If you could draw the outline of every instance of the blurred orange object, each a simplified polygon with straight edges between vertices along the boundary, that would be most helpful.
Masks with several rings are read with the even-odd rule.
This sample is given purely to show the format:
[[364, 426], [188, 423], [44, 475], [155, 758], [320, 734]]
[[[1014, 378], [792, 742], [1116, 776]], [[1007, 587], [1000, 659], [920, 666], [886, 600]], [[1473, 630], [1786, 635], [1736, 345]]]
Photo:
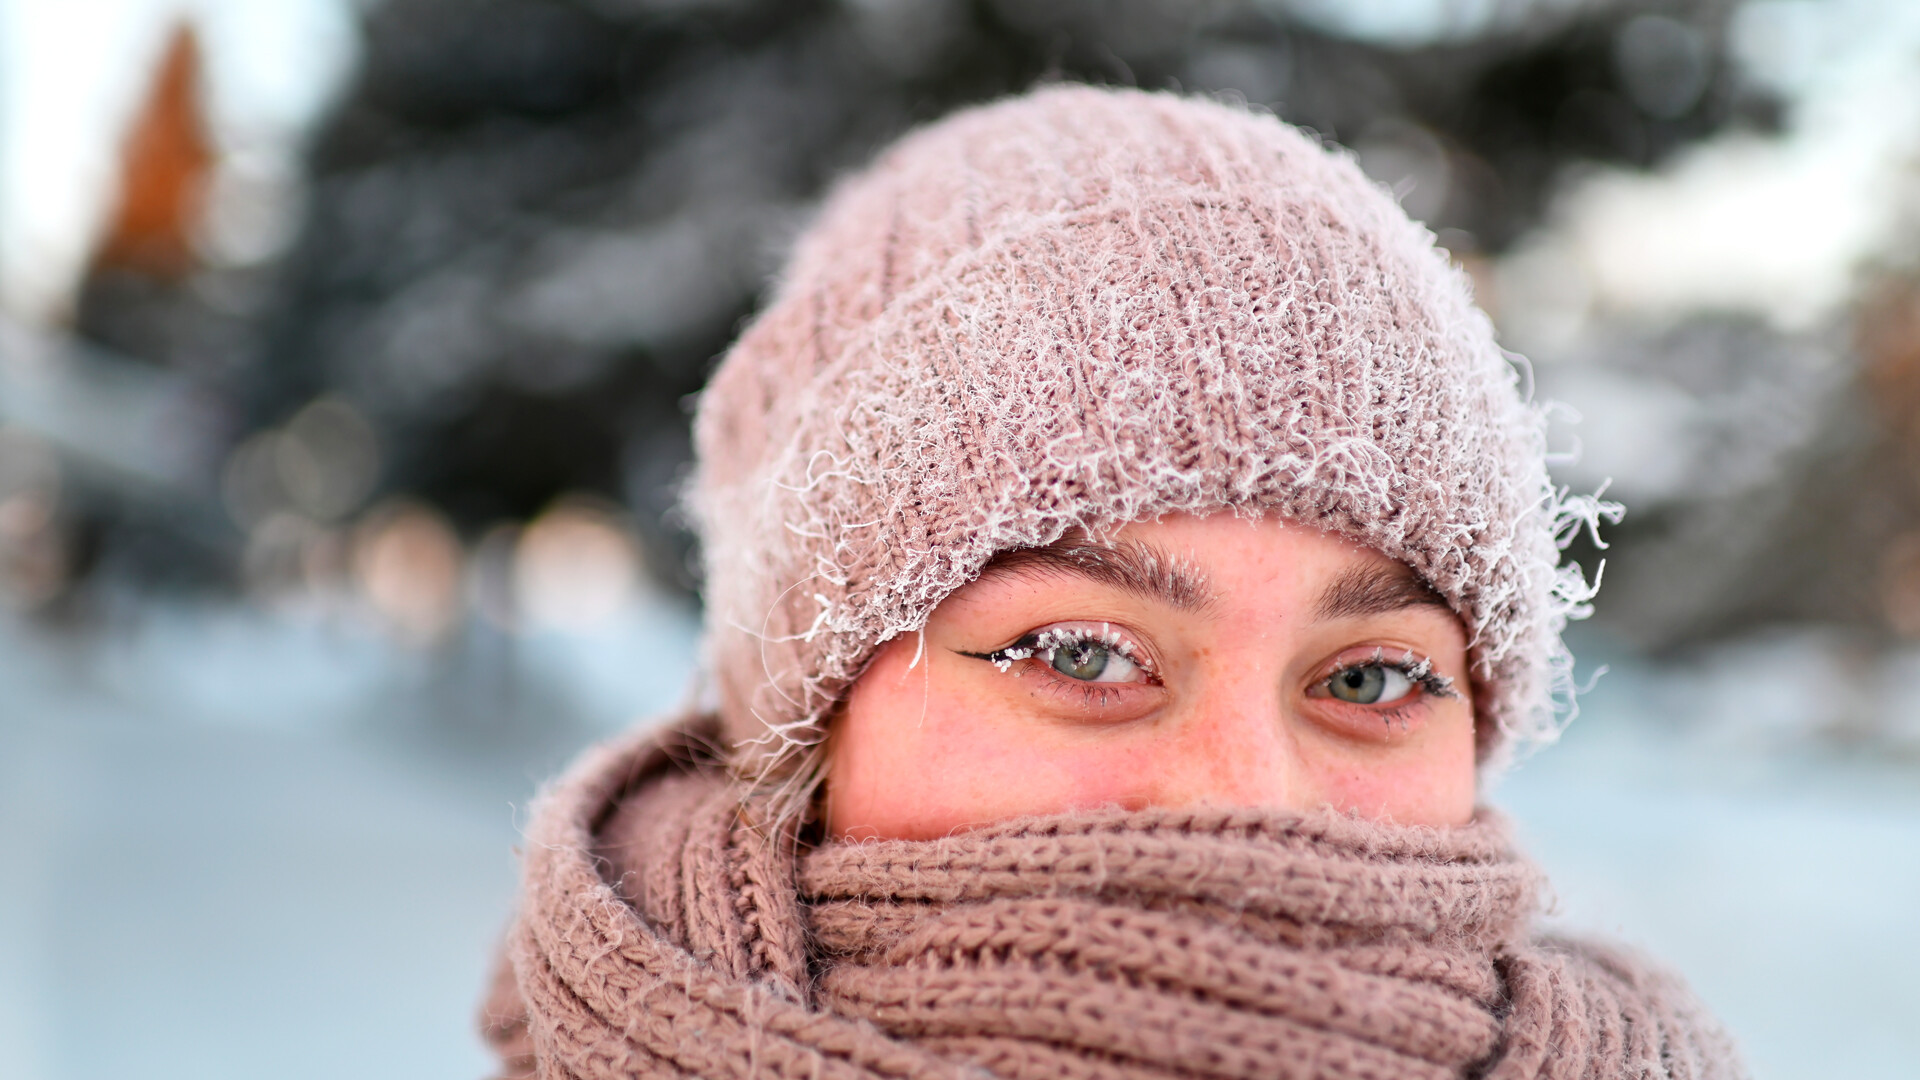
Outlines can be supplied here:
[[119, 203], [93, 257], [93, 268], [124, 268], [170, 279], [186, 274], [195, 264], [193, 237], [199, 222], [207, 181], [216, 157], [202, 110], [200, 45], [191, 24], [181, 23], [172, 34], [144, 104], [134, 119], [123, 148]]

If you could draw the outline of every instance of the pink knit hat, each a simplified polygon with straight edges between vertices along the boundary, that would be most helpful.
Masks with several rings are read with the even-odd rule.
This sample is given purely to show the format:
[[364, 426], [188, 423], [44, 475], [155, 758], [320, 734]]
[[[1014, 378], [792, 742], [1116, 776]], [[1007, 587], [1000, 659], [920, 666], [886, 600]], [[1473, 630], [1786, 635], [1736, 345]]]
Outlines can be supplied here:
[[1557, 495], [1545, 472], [1542, 410], [1526, 402], [1464, 275], [1352, 160], [1268, 115], [1175, 95], [1059, 86], [959, 113], [908, 136], [838, 188], [797, 246], [771, 304], [730, 351], [700, 402], [691, 508], [705, 546], [708, 653], [727, 733], [751, 768], [819, 739], [826, 717], [883, 642], [921, 627], [934, 607], [998, 553], [1175, 511], [1272, 513], [1349, 537], [1406, 563], [1444, 596], [1469, 629], [1483, 762], [1558, 731], [1551, 699], [1571, 665], [1559, 633], [1592, 595], [1575, 568], [1559, 568], [1557, 540], [1597, 513], [1595, 502]]

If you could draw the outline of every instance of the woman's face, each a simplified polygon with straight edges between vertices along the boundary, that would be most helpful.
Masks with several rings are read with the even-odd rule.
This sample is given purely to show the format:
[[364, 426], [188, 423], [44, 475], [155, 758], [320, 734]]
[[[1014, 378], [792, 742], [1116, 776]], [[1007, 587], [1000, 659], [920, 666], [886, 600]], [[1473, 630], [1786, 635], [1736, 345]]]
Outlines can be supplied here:
[[1257, 806], [1305, 811], [1325, 806], [1404, 824], [1451, 825], [1469, 820], [1475, 797], [1474, 718], [1463, 627], [1448, 607], [1402, 564], [1333, 536], [1273, 519], [1251, 521], [1225, 513], [1204, 517], [1177, 515], [1125, 527], [1106, 543], [1079, 538], [1002, 558], [938, 606], [923, 632], [888, 642], [853, 688], [831, 728], [826, 823], [835, 836], [924, 839], [1007, 818], [1096, 807]]

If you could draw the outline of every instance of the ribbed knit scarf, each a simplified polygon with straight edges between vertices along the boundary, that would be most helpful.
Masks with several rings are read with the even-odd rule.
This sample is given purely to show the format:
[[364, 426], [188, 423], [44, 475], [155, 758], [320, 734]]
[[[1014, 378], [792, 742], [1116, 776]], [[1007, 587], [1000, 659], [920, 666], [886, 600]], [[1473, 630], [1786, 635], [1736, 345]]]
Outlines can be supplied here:
[[524, 893], [482, 1021], [508, 1076], [602, 1080], [627, 1077], [776, 1078], [1352, 1078], [1717, 1078], [1743, 1075], [1725, 1036], [1680, 984], [1624, 952], [1529, 937], [1537, 878], [1492, 814], [1459, 829], [1386, 827], [1343, 816], [1220, 810], [1109, 812], [1013, 821], [930, 842], [827, 843], [805, 852], [757, 827], [737, 788], [693, 750], [705, 734], [696, 726], [590, 753], [537, 807], [527, 832]]

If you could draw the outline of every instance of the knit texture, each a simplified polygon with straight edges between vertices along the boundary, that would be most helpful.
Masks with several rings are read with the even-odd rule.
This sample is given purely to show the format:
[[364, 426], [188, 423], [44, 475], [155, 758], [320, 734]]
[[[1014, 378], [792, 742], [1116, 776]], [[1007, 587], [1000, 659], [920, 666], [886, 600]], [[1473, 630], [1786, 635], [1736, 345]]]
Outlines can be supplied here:
[[921, 627], [934, 607], [1003, 550], [1048, 545], [1076, 526], [1095, 534], [1169, 512], [1272, 514], [1348, 537], [1410, 565], [1447, 600], [1468, 627], [1483, 761], [1557, 732], [1550, 692], [1569, 668], [1559, 631], [1591, 594], [1576, 570], [1558, 568], [1557, 540], [1600, 511], [1594, 500], [1559, 498], [1545, 473], [1543, 428], [1458, 269], [1352, 161], [1272, 117], [1190, 97], [1065, 86], [963, 112], [909, 136], [839, 188], [798, 245], [770, 304], [726, 357], [701, 400], [695, 430], [699, 463], [688, 497], [706, 556], [707, 646], [729, 738], [773, 758], [821, 737], [824, 719], [882, 642]]
[[1111, 812], [1011, 821], [933, 842], [830, 843], [800, 854], [787, 834], [759, 829], [736, 781], [693, 749], [719, 736], [711, 723], [651, 739], [631, 737], [591, 754], [537, 805], [528, 833], [523, 904], [482, 1020], [508, 1076], [597, 1080], [631, 1077], [774, 1078], [1240, 1078], [1411, 1080], [1426, 1078], [1732, 1078], [1744, 1075], [1725, 1037], [1679, 983], [1623, 952], [1531, 937], [1537, 879], [1491, 814], [1459, 829], [1388, 827], [1330, 813], [1296, 816], [1241, 810]]

